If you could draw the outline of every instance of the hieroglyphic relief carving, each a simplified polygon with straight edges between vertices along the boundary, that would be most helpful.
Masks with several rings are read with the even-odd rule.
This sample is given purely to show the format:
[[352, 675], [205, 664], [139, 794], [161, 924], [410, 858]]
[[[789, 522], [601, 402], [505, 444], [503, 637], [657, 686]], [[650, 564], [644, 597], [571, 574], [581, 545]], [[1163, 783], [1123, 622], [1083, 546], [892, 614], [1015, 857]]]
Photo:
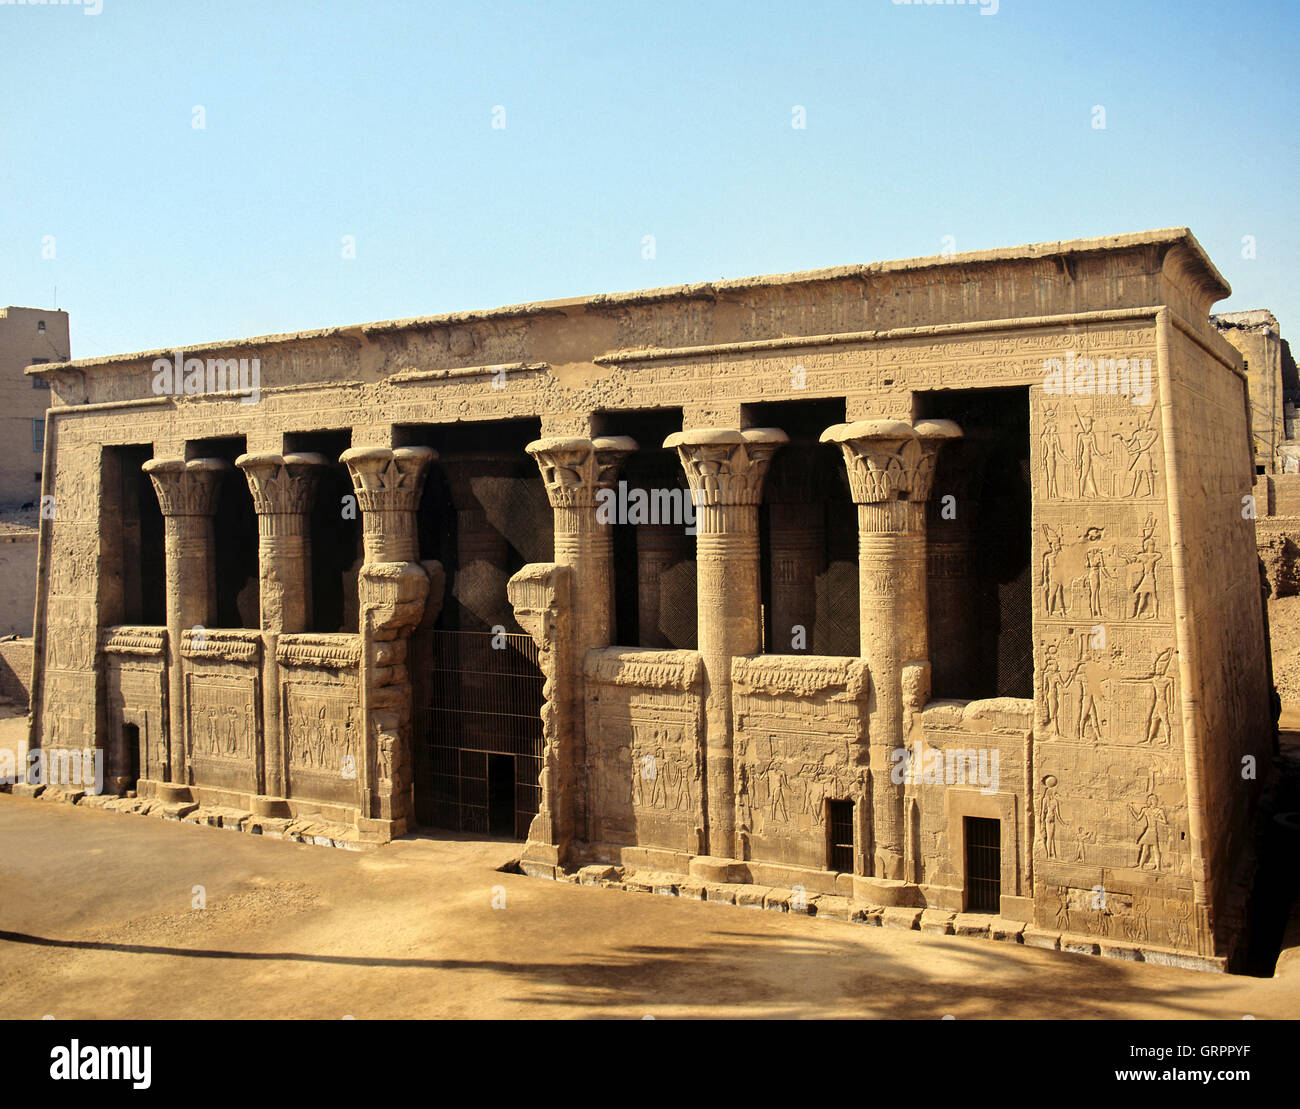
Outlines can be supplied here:
[[190, 674], [187, 684], [188, 716], [187, 732], [192, 758], [240, 761], [252, 761], [255, 751], [255, 681], [251, 678], [230, 678]]
[[739, 657], [732, 662], [732, 686], [737, 739], [738, 832], [748, 858], [826, 868], [825, 803], [828, 798], [869, 805], [867, 729], [868, 671], [860, 658], [801, 656]]
[[1136, 843], [1138, 853], [1135, 867], [1140, 870], [1151, 869], [1159, 871], [1162, 867], [1162, 858], [1161, 849], [1162, 835], [1167, 835], [1168, 818], [1156, 794], [1148, 794], [1143, 806], [1138, 808], [1131, 804], [1127, 806], [1130, 814], [1139, 827]]
[[286, 720], [290, 768], [336, 775], [355, 774], [355, 762], [360, 756], [356, 742], [356, 718], [355, 703], [346, 687], [336, 693], [328, 693], [294, 682], [286, 689]]
[[1148, 516], [1144, 524], [1140, 548], [1131, 556], [1125, 555], [1124, 560], [1129, 569], [1127, 584], [1132, 600], [1131, 610], [1126, 615], [1131, 620], [1141, 617], [1154, 620], [1159, 618], [1159, 597], [1158, 566], [1164, 556], [1157, 548], [1154, 534], [1156, 523], [1154, 517]]
[[698, 852], [702, 842], [706, 768], [703, 746], [701, 687], [704, 673], [701, 657], [694, 652], [614, 648], [589, 653], [584, 667], [587, 686], [587, 730], [596, 745], [589, 751], [593, 812], [599, 814], [594, 833], [600, 842], [646, 844], [683, 852]]

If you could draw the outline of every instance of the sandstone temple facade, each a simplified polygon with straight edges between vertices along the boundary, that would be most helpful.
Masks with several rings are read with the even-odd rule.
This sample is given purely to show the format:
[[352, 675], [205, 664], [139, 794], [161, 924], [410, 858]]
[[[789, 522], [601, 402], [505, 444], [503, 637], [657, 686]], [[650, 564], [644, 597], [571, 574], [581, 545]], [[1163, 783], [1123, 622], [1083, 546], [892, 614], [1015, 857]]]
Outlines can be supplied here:
[[1229, 288], [1190, 233], [1181, 229], [527, 305], [29, 368], [50, 385], [32, 702], [32, 747], [99, 749], [112, 792], [239, 813], [249, 822], [318, 820], [381, 843], [422, 824], [517, 835], [529, 873], [552, 875], [596, 863], [804, 891], [873, 905], [985, 912], [1078, 941], [1223, 966], [1240, 934], [1239, 883], [1250, 874], [1252, 817], [1274, 744], [1253, 522], [1242, 510], [1255, 474], [1242, 360], [1208, 318]]

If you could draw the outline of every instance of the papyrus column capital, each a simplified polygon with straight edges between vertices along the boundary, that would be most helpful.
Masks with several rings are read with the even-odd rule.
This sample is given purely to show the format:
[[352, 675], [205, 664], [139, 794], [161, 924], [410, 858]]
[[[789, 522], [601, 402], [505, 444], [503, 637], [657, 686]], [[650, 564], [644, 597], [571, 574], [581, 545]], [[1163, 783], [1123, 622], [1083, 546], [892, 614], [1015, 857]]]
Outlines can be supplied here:
[[416, 534], [416, 514], [430, 465], [438, 456], [431, 448], [419, 446], [398, 448], [376, 447], [353, 448], [343, 452], [339, 459], [347, 466], [363, 516], [363, 534], [366, 563], [415, 561], [418, 553]]
[[312, 453], [259, 453], [241, 455], [234, 464], [245, 474], [258, 517], [278, 515], [307, 515], [312, 510], [317, 482], [328, 461], [323, 455]]
[[532, 441], [524, 448], [537, 462], [551, 506], [556, 509], [594, 507], [599, 490], [613, 487], [617, 480], [620, 468], [627, 457], [638, 449], [637, 443], [628, 436], [609, 436], [592, 439], [573, 437], [550, 437]]
[[775, 428], [732, 429], [702, 428], [673, 433], [665, 441], [663, 447], [676, 450], [691, 489], [697, 508], [712, 508], [738, 505], [757, 506], [762, 499], [763, 484], [774, 454], [789, 441], [785, 432]]
[[231, 468], [223, 459], [201, 458], [187, 461], [182, 459], [151, 459], [143, 464], [142, 470], [149, 475], [157, 495], [163, 517], [196, 516], [212, 517], [216, 513], [222, 478]]

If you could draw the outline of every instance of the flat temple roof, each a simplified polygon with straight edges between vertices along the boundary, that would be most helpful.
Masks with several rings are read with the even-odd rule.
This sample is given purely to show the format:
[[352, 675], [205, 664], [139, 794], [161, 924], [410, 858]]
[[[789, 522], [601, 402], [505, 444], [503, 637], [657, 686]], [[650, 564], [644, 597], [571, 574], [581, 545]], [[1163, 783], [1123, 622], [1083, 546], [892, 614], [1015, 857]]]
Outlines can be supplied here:
[[456, 311], [442, 314], [247, 337], [29, 366], [25, 373], [35, 376], [66, 368], [90, 368], [168, 356], [174, 352], [211, 354], [253, 344], [264, 345], [334, 337], [351, 333], [376, 334], [534, 315], [580, 306], [604, 307], [650, 303], [682, 297], [706, 297], [722, 292], [830, 281], [1003, 261], [1028, 260], [1121, 250], [1150, 245], [1186, 245], [1205, 272], [1208, 282], [1222, 288], [1220, 300], [1232, 291], [1188, 227], [1175, 227], [1119, 235], [1049, 242], [984, 250], [774, 274], [523, 303], [482, 310]]

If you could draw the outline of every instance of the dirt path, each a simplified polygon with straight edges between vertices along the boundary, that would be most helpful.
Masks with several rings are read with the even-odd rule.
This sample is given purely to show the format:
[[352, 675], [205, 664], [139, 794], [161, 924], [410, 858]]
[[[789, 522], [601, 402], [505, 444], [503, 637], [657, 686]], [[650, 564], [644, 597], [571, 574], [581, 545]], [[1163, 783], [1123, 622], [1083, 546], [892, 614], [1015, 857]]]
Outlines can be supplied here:
[[[1063, 1017], [1300, 1017], [1300, 981], [1239, 978], [1061, 954], [984, 941], [932, 936], [749, 909], [545, 882], [493, 870], [518, 851], [518, 844], [458, 838], [408, 840], [362, 854], [272, 841], [244, 834], [0, 795], [0, 1018], [150, 1017], [643, 1017], [704, 1016]], [[192, 908], [201, 885], [207, 908]]]

